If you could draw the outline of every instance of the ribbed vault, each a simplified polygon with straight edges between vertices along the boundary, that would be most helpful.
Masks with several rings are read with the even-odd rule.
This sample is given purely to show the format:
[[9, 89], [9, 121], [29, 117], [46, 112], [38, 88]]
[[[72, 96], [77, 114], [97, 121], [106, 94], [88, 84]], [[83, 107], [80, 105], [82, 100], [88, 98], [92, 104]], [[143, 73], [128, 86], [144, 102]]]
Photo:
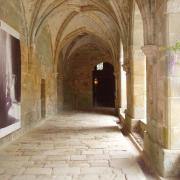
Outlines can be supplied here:
[[[60, 52], [60, 56], [58, 61], [57, 70], [59, 76], [62, 77], [63, 82], [56, 85], [60, 88], [59, 86], [63, 87], [63, 91], [61, 90], [59, 95], [63, 97], [63, 107], [70, 109], [73, 108], [84, 108], [84, 103], [82, 102], [87, 102], [85, 106], [91, 108], [93, 104], [92, 102], [93, 98], [92, 89], [92, 77], [93, 79], [92, 73], [96, 65], [102, 62], [108, 62], [114, 65], [113, 53], [111, 48], [108, 43], [109, 42], [104, 41], [101, 37], [87, 31], [85, 32], [82, 31], [81, 34], [74, 34], [73, 38], [70, 39], [63, 47]], [[75, 101], [71, 101], [71, 99], [75, 98]]]
[[[33, 47], [39, 35], [44, 28], [44, 27], [48, 26], [51, 34], [52, 44], [54, 59], [54, 66], [56, 66], [58, 61], [60, 52], [63, 47], [76, 36], [83, 33], [88, 31], [96, 36], [101, 38], [102, 41], [106, 42], [110, 49], [113, 54], [114, 60], [118, 59], [119, 49], [120, 40], [121, 40], [125, 48], [128, 47], [130, 40], [131, 13], [133, 4], [132, 0], [129, 1], [125, 0], [27, 0], [20, 0], [22, 4], [23, 9], [26, 21], [26, 28], [28, 32], [28, 38], [29, 45]], [[144, 23], [147, 30], [152, 28], [153, 24], [151, 21], [152, 18], [149, 18], [149, 14], [151, 14], [153, 7], [155, 3], [154, 1], [149, 2], [149, 1], [136, 0], [143, 17]], [[148, 38], [145, 38], [145, 42], [152, 42], [153, 40], [151, 34], [147, 34]]]
[[88, 0], [43, 0], [33, 0], [29, 1], [25, 0], [22, 0], [27, 21], [27, 26], [29, 31], [29, 35], [28, 39], [31, 46], [35, 43], [39, 33], [43, 30], [44, 26], [48, 25], [51, 33], [52, 39], [52, 44], [54, 55], [54, 59], [55, 65], [62, 47], [69, 41], [75, 32], [80, 34], [87, 31], [101, 38], [103, 42], [107, 42], [108, 45], [116, 58], [118, 50], [120, 35], [125, 44], [128, 33], [127, 29], [129, 17], [129, 3], [123, 0], [119, 1], [114, 0], [110, 1]]
[[[115, 72], [119, 72], [120, 42], [122, 42], [124, 49], [124, 54], [125, 58], [124, 63], [128, 64], [130, 60], [129, 48], [131, 43], [132, 33], [132, 20], [134, 3], [136, 2], [143, 18], [145, 36], [144, 40], [146, 44], [153, 44], [153, 33], [151, 30], [153, 26], [153, 16], [151, 15], [156, 1], [140, 0], [94, 0], [20, 0], [22, 5], [26, 23], [27, 41], [30, 48], [28, 61], [30, 70], [31, 64], [36, 66], [41, 65], [42, 76], [46, 77], [51, 72], [59, 77], [60, 76], [64, 78], [70, 78], [68, 81], [75, 82], [71, 78], [79, 76], [77, 72], [82, 70], [81, 67], [83, 67], [85, 71], [91, 73], [95, 65], [103, 61], [109, 62], [114, 66]], [[38, 53], [41, 47], [36, 47], [42, 45], [45, 40], [50, 45], [42, 48], [47, 50], [45, 54]], [[52, 58], [47, 54], [48, 48], [52, 53]], [[36, 59], [34, 53], [38, 55]]]

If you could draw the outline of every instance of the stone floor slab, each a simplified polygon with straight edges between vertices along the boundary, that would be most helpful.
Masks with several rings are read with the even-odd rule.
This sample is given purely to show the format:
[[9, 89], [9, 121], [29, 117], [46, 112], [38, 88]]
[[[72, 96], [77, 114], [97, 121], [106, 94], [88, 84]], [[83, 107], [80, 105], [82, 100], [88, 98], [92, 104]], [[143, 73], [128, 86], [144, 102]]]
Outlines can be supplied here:
[[0, 180], [70, 180], [128, 180], [145, 179], [149, 180], [149, 177], [144, 174], [136, 158], [140, 156], [128, 138], [123, 136], [116, 123], [117, 119], [115, 116], [98, 113], [74, 112], [66, 112], [47, 121], [39, 127], [30, 132], [4, 149], [0, 153]]

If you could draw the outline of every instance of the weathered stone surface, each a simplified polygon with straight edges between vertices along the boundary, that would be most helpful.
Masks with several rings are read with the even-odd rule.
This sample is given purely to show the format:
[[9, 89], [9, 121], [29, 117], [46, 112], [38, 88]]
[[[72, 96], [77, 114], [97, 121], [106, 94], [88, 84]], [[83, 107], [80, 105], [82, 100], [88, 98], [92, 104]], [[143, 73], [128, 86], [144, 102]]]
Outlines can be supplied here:
[[[135, 175], [141, 178], [146, 178], [136, 159], [139, 155], [131, 143], [130, 140], [122, 135], [117, 126], [115, 121], [116, 117], [108, 115], [106, 116], [93, 113], [77, 113], [72, 115], [71, 113], [65, 113], [64, 115], [58, 116], [46, 122], [41, 126], [21, 138], [12, 145], [1, 151], [2, 156], [0, 158], [0, 177], [3, 176], [12, 177], [13, 180], [20, 179], [35, 179], [40, 180], [64, 178], [63, 180], [82, 179], [88, 179], [92, 178], [100, 180], [103, 179], [125, 179], [126, 175], [137, 174]], [[23, 154], [30, 154], [27, 156], [16, 154], [13, 152], [20, 152]], [[28, 153], [30, 151], [33, 150], [33, 153]], [[8, 162], [4, 160], [8, 158]], [[72, 146], [68, 146], [69, 143]], [[19, 147], [14, 149], [13, 147]], [[49, 148], [53, 148], [50, 151]]]
[[[116, 86], [115, 98], [116, 109], [122, 108], [123, 114], [122, 118], [126, 117], [125, 126], [130, 130], [135, 130], [134, 126], [140, 120], [148, 123], [140, 131], [146, 130], [151, 139], [157, 146], [145, 146], [144, 150], [152, 155], [159, 166], [164, 166], [157, 152], [164, 149], [172, 150], [172, 154], [180, 149], [180, 144], [177, 140], [180, 134], [179, 111], [179, 85], [180, 81], [179, 54], [174, 65], [172, 59], [166, 52], [159, 51], [159, 47], [173, 46], [180, 38], [180, 0], [158, 0], [154, 1], [144, 0], [129, 1], [125, 0], [111, 0], [105, 1], [93, 0], [70, 0], [64, 1], [56, 0], [0, 0], [0, 18], [13, 28], [20, 33], [22, 62], [21, 67], [22, 72], [21, 89], [22, 93], [21, 102], [21, 129], [5, 137], [0, 139], [1, 146], [6, 145], [40, 124], [44, 119], [55, 115], [65, 109], [88, 109], [93, 107], [92, 74], [95, 65], [103, 61], [113, 64]], [[95, 134], [89, 135], [88, 129], [77, 137], [56, 134], [56, 139], [62, 138], [56, 142], [52, 135], [47, 132], [41, 140], [32, 138], [24, 140], [23, 144], [15, 146], [3, 153], [0, 157], [2, 169], [8, 167], [12, 169], [13, 165], [19, 168], [35, 167], [40, 168], [45, 166], [49, 168], [61, 168], [60, 161], [65, 162], [64, 166], [94, 167], [99, 166], [106, 167], [108, 159], [117, 159], [124, 156], [130, 157], [132, 153], [110, 152], [121, 148], [119, 144], [111, 146], [114, 142], [112, 137], [105, 141], [106, 136], [98, 137], [98, 144]], [[61, 120], [61, 131], [68, 126], [69, 122]], [[0, 179], [11, 179], [11, 176], [1, 176]], [[179, 167], [175, 167], [171, 172], [176, 172]], [[56, 128], [59, 124], [51, 129], [51, 134]], [[140, 48], [144, 47], [145, 56]], [[42, 81], [45, 85], [45, 89], [42, 89]], [[169, 159], [169, 155], [165, 153], [165, 158]], [[166, 167], [167, 174], [172, 175], [169, 171]], [[171, 159], [178, 158], [175, 154]], [[78, 125], [82, 121], [75, 121]], [[74, 177], [64, 176], [68, 179]], [[5, 156], [6, 152], [10, 157]], [[83, 127], [90, 124], [86, 123]]]
[[34, 175], [50, 175], [52, 172], [52, 168], [27, 168], [25, 172], [25, 174]]

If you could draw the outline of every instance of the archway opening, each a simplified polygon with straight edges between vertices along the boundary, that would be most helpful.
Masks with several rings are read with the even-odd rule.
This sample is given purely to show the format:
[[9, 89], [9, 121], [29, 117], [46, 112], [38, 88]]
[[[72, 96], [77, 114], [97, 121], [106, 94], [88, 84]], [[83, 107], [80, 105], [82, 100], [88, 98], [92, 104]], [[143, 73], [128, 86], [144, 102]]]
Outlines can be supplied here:
[[[88, 110], [94, 108], [93, 101], [93, 85], [92, 81], [93, 77], [93, 71], [95, 66], [100, 63], [105, 59], [107, 62], [103, 64], [106, 70], [106, 63], [109, 63], [111, 71], [112, 76], [114, 72], [113, 64], [113, 60], [109, 46], [103, 39], [98, 36], [91, 33], [81, 33], [78, 35], [73, 37], [72, 40], [66, 43], [61, 50], [61, 54], [60, 59], [58, 63], [58, 74], [57, 83], [58, 90], [57, 94], [58, 98], [63, 103], [58, 103], [58, 110]], [[114, 107], [114, 102], [113, 102], [111, 106]], [[114, 84], [113, 82], [113, 90], [114, 88]], [[112, 100], [114, 101], [114, 95]]]
[[93, 73], [93, 101], [94, 107], [98, 107], [96, 106], [103, 107], [110, 107], [114, 108], [115, 106], [115, 83], [114, 70], [113, 66], [109, 63], [103, 63], [103, 62], [95, 66]]

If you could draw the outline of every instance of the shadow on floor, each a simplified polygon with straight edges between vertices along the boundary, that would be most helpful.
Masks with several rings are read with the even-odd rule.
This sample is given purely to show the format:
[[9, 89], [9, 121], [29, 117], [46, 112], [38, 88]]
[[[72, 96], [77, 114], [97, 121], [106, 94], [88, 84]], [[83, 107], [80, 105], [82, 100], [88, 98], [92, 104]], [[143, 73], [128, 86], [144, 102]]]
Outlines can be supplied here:
[[68, 133], [68, 132], [72, 134], [75, 133], [79, 133], [77, 134], [82, 133], [80, 134], [87, 133], [97, 133], [98, 131], [98, 134], [104, 132], [110, 133], [113, 132], [119, 132], [119, 128], [118, 130], [117, 126], [100, 127], [88, 127], [90, 128], [84, 127], [79, 128], [77, 127], [69, 127], [71, 126], [65, 127], [59, 127], [51, 125], [50, 124], [48, 129], [47, 127], [46, 131], [42, 125], [42, 129], [40, 128], [38, 128], [38, 133], [49, 134], [64, 133], [64, 132]]
[[[115, 116], [116, 115], [116, 111], [115, 108], [111, 108], [99, 107], [93, 107], [95, 108], [87, 109], [81, 109], [73, 111], [77, 113], [77, 112], [82, 113], [80, 112], [85, 113], [94, 113], [102, 115], [110, 115]], [[72, 110], [69, 111], [66, 111], [69, 113], [70, 112], [71, 114]]]

